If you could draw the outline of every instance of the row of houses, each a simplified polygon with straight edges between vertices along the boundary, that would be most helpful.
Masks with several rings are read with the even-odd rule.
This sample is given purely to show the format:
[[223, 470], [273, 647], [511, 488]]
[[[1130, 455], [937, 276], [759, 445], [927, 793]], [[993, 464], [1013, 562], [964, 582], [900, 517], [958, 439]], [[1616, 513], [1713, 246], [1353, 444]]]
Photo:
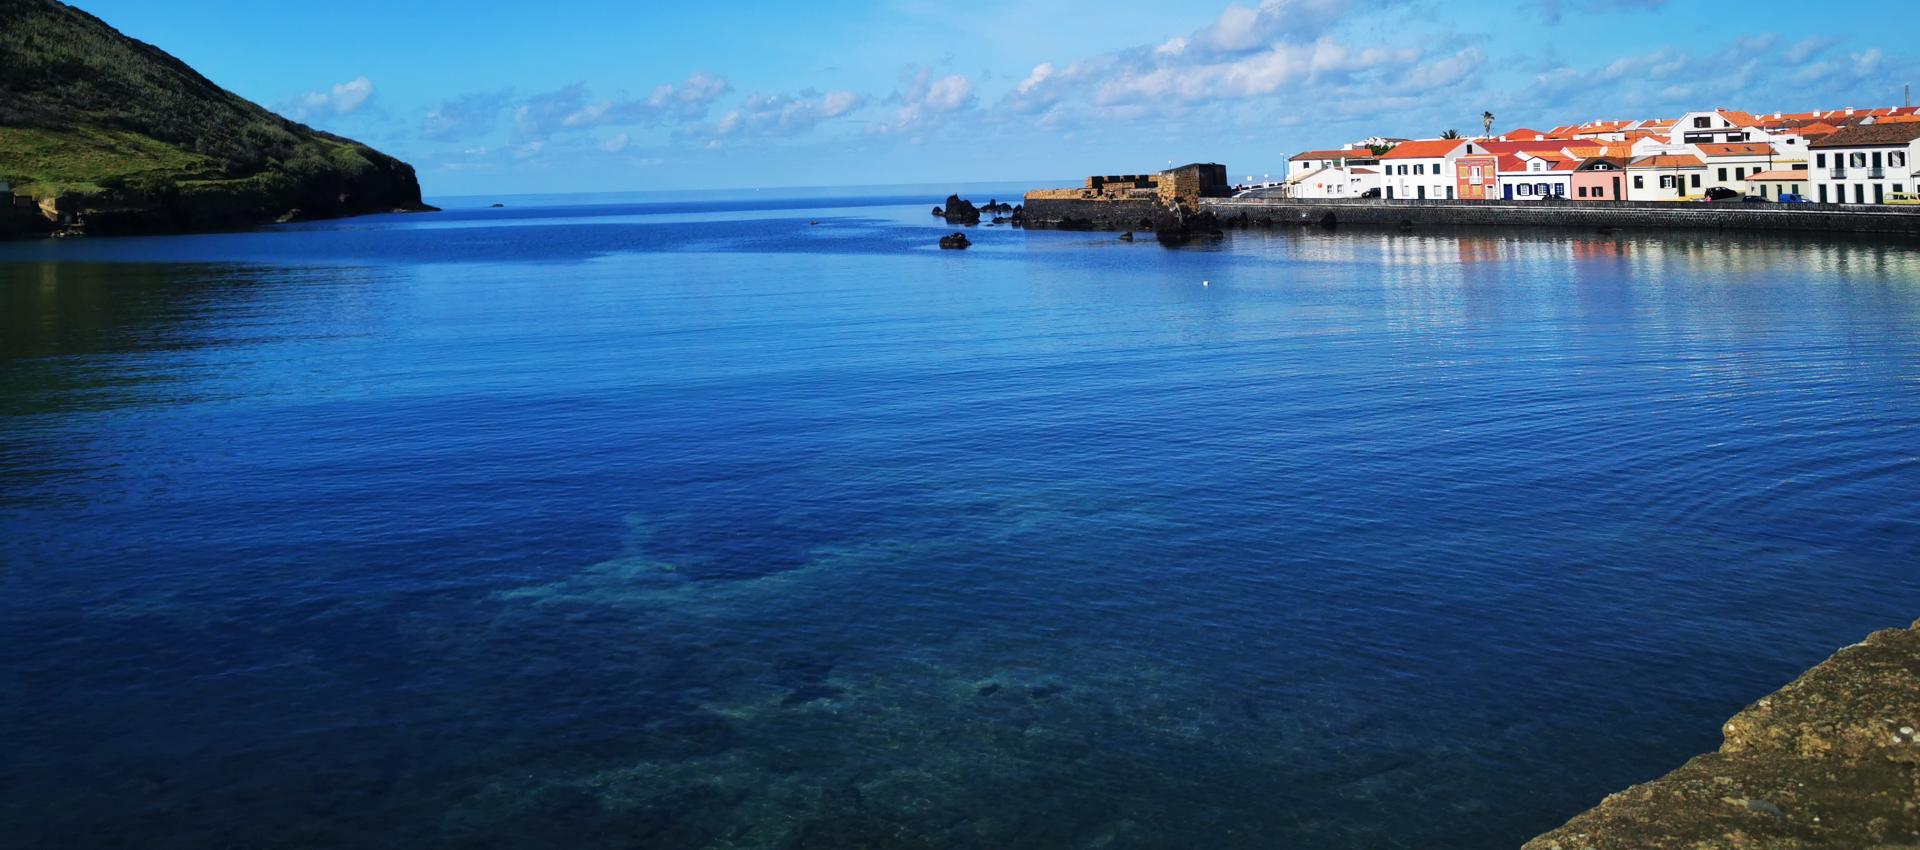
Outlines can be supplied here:
[[1293, 197], [1483, 200], [1657, 201], [1699, 199], [1718, 189], [1773, 201], [1870, 204], [1909, 199], [1920, 190], [1920, 107], [1758, 114], [1726, 110], [1689, 113], [1677, 119], [1590, 122], [1542, 131], [1520, 128], [1495, 137], [1426, 139], [1371, 138], [1336, 149], [1308, 151], [1291, 157], [1283, 190]]

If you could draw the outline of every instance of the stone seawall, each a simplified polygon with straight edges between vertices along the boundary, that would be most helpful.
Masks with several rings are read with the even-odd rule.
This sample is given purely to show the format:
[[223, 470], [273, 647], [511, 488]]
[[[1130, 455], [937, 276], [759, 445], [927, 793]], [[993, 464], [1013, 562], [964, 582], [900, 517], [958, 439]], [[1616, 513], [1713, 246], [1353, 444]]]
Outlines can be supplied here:
[[1108, 230], [1150, 230], [1150, 223], [1162, 209], [1158, 203], [1150, 200], [1108, 200], [1052, 199], [1028, 195], [1023, 204], [1026, 223], [1028, 227], [1056, 228], [1083, 224], [1091, 229]]
[[1920, 844], [1920, 625], [1881, 631], [1833, 656], [1784, 688], [1740, 712], [1723, 726], [1724, 743], [1718, 751], [1699, 756], [1666, 776], [1609, 796], [1595, 808], [1525, 845], [1525, 850], [1912, 850]]
[[1766, 230], [1889, 233], [1920, 235], [1920, 208], [1861, 205], [1659, 203], [1647, 202], [1561, 202], [1249, 199], [1206, 199], [1200, 207], [1229, 222], [1245, 219], [1247, 224], [1317, 224], [1329, 219], [1338, 224], [1394, 226], [1542, 226], [1550, 227]]

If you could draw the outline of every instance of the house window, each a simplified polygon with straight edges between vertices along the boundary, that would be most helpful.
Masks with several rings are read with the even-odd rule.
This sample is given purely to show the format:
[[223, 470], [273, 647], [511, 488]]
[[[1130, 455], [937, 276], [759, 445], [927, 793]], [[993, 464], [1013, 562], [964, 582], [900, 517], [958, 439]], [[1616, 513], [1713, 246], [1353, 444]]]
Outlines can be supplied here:
[[1695, 128], [1711, 128], [1711, 118], [1702, 116], [1695, 118], [1693, 124]]
[[1906, 163], [1906, 153], [1902, 151], [1895, 151], [1887, 153], [1887, 162], [1890, 167], [1903, 167]]
[[1473, 166], [1471, 169], [1471, 178], [1476, 181], [1480, 180], [1482, 177], [1482, 166]]
[[1536, 195], [1545, 196], [1550, 194], [1549, 186], [1545, 183], [1537, 183], [1534, 188]]
[[1825, 168], [1827, 164], [1827, 156], [1823, 153], [1816, 154], [1816, 167]]
[[1747, 175], [1747, 170], [1744, 168], [1735, 168], [1735, 177], [1739, 180], [1744, 180]]
[[1674, 175], [1662, 175], [1660, 179], [1660, 188], [1665, 189], [1670, 189], [1675, 188], [1677, 179]]
[[1557, 197], [1565, 197], [1566, 193], [1566, 184], [1554, 184], [1553, 189], [1553, 194]]
[[1588, 197], [1588, 187], [1582, 186], [1577, 188], [1577, 197], [1584, 198]]
[[1423, 175], [1425, 172], [1425, 166], [1421, 164], [1416, 164], [1413, 168], [1413, 173], [1416, 175]]
[[1635, 175], [1633, 178], [1633, 188], [1638, 189], [1645, 189], [1644, 175]]
[[1722, 182], [1727, 181], [1728, 177], [1727, 169], [1723, 167], [1718, 169], [1718, 180]]
[[1691, 186], [1694, 188], [1700, 188], [1702, 184], [1702, 178], [1700, 174], [1691, 175]]
[[1866, 167], [1867, 159], [1865, 152], [1852, 152], [1849, 157], [1849, 162], [1852, 167]]
[[1520, 184], [1517, 186], [1516, 193], [1520, 196], [1532, 196], [1532, 187], [1528, 184]]

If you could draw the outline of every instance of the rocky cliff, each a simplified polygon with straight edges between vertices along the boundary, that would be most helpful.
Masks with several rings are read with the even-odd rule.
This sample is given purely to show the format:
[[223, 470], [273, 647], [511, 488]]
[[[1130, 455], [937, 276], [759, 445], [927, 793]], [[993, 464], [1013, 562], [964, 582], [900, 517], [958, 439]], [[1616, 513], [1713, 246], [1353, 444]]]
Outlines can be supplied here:
[[1724, 743], [1718, 751], [1699, 756], [1662, 778], [1616, 793], [1565, 825], [1526, 844], [1524, 850], [1909, 850], [1920, 848], [1920, 702], [1920, 622], [1912, 628], [1882, 631], [1840, 652], [1783, 689], [1740, 712], [1723, 727]]
[[32, 197], [43, 214], [57, 224], [83, 222], [88, 232], [184, 230], [242, 225], [283, 219], [425, 209], [413, 167], [364, 145], [292, 122], [225, 90], [158, 48], [127, 37], [96, 18], [56, 0], [0, 0], [0, 180], [11, 183], [13, 193]]

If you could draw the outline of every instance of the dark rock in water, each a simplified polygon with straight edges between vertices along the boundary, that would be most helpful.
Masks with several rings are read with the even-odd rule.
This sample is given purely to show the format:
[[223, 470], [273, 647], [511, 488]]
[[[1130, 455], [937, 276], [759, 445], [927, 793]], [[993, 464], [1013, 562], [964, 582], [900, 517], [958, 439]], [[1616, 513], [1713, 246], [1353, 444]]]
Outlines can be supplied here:
[[949, 223], [976, 224], [981, 220], [981, 212], [974, 204], [955, 195], [950, 195], [946, 201], [944, 216]]
[[1161, 212], [1154, 220], [1155, 238], [1163, 245], [1172, 246], [1184, 244], [1196, 237], [1220, 235], [1223, 231], [1216, 216], [1210, 212], [1190, 213], [1178, 206]]
[[494, 209], [498, 209], [503, 208], [506, 206], [502, 203], [492, 203], [489, 208]]
[[956, 232], [947, 236], [941, 237], [939, 241], [939, 247], [943, 249], [965, 249], [969, 247], [971, 243], [967, 236], [963, 233]]
[[939, 206], [932, 207], [931, 215], [938, 217], [945, 217], [946, 213], [943, 208]]
[[991, 221], [992, 224], [1003, 224], [1009, 222], [1009, 218], [1005, 216], [994, 216]]
[[1119, 238], [1121, 241], [1130, 242], [1134, 241], [1134, 236], [1133, 232], [1129, 231], [1123, 233]]
[[985, 697], [990, 696], [1002, 690], [1003, 686], [998, 683], [989, 683], [978, 688], [976, 692], [977, 696]]
[[287, 211], [281, 215], [276, 219], [276, 223], [288, 223], [301, 220], [304, 217], [302, 212], [298, 207]]

